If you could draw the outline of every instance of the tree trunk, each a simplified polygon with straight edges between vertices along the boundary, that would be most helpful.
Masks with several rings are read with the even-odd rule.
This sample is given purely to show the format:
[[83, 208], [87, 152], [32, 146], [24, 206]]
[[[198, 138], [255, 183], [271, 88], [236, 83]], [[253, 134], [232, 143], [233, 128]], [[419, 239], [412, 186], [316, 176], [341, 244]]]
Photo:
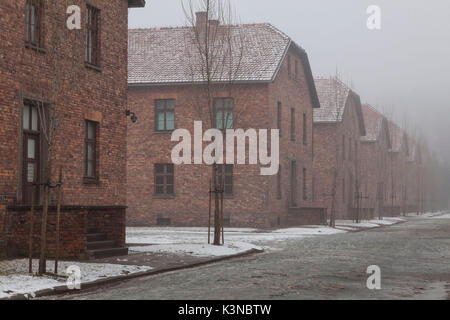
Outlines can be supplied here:
[[42, 212], [41, 227], [40, 252], [39, 265], [39, 275], [43, 275], [46, 271], [46, 236], [47, 228], [48, 206], [48, 199], [49, 187], [47, 183], [44, 187], [43, 210]]

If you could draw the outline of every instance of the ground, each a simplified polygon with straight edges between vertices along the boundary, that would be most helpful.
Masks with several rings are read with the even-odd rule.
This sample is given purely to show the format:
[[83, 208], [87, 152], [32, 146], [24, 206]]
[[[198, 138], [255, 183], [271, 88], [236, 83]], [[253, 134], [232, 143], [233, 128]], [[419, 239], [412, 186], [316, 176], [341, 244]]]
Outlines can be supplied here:
[[[448, 265], [450, 258], [450, 214], [435, 216], [406, 217], [406, 222], [391, 226], [355, 232], [333, 234], [322, 237], [293, 237], [279, 242], [268, 239], [257, 242], [266, 249], [262, 253], [197, 268], [135, 279], [111, 286], [105, 286], [78, 294], [60, 296], [56, 299], [429, 299], [448, 299], [450, 290], [450, 271]], [[369, 265], [378, 265], [381, 270], [381, 290], [369, 290], [366, 286], [367, 277], [366, 270]]]

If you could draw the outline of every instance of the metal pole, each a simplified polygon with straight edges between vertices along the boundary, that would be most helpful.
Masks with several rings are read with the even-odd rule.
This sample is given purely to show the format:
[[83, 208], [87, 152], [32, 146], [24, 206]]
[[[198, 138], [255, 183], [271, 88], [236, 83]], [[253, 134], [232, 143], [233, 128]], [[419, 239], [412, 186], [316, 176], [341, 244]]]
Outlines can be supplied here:
[[62, 179], [62, 169], [60, 166], [59, 171], [59, 180], [57, 194], [57, 212], [56, 233], [56, 246], [55, 263], [54, 272], [57, 276], [58, 272], [58, 262], [59, 258], [60, 242], [60, 219], [61, 199]]
[[211, 220], [211, 216], [212, 198], [211, 200], [212, 194], [212, 189], [211, 185], [212, 183], [210, 178], [209, 189], [209, 207], [208, 224], [208, 244], [210, 244], [210, 238]]

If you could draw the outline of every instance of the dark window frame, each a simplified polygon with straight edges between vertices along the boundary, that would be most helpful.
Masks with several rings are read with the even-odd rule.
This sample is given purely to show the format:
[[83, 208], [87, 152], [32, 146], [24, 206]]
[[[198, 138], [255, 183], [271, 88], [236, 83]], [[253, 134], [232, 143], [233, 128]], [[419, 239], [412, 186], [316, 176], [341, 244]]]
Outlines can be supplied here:
[[307, 180], [306, 182], [307, 174], [307, 169], [305, 168], [303, 168], [303, 191], [302, 189], [303, 196], [303, 200], [307, 200], [308, 199], [307, 194]]
[[303, 113], [303, 145], [307, 145], [308, 141], [307, 142], [308, 137], [307, 122], [307, 117], [306, 113]]
[[[85, 146], [84, 169], [84, 183], [98, 183], [98, 137], [99, 123], [95, 121], [89, 120], [85, 120]], [[94, 129], [94, 137], [92, 138], [89, 137], [89, 126], [92, 125]], [[88, 151], [90, 145], [93, 152], [93, 158], [89, 160], [89, 155]], [[93, 175], [89, 175], [89, 166], [91, 163], [93, 170]]]
[[[214, 98], [213, 101], [213, 108], [214, 124], [214, 128], [225, 131], [227, 129], [233, 129], [235, 123], [234, 114], [235, 102], [233, 98], [227, 97], [225, 98]], [[221, 127], [217, 126], [217, 118], [218, 112], [222, 112]], [[231, 114], [231, 126], [229, 126], [230, 124], [230, 119], [225, 119], [226, 117], [224, 116], [226, 112]], [[221, 103], [221, 105], [218, 104]]]
[[[175, 168], [174, 164], [170, 163], [154, 163], [154, 196], [156, 197], [169, 198], [173, 198], [175, 195]], [[158, 177], [163, 177], [163, 183], [158, 183]], [[172, 183], [168, 183], [168, 177], [172, 177]], [[162, 192], [158, 191], [158, 187], [162, 187]], [[158, 170], [158, 167], [162, 168], [162, 170]]]
[[85, 22], [86, 32], [85, 37], [86, 35], [85, 44], [86, 48], [85, 57], [85, 63], [89, 66], [91, 66], [99, 68], [101, 63], [101, 41], [100, 36], [101, 32], [100, 28], [101, 24], [100, 15], [101, 17], [101, 10], [89, 4], [86, 4], [86, 18]]
[[283, 103], [279, 102], [277, 104], [277, 128], [279, 131], [279, 135], [281, 138], [282, 132], [282, 104]]
[[279, 165], [279, 167], [277, 175], [277, 198], [278, 200], [282, 199], [282, 180], [281, 165]]
[[[155, 100], [155, 126], [154, 128], [155, 132], [171, 132], [175, 130], [176, 126], [175, 104], [175, 99], [159, 99]], [[173, 129], [168, 129], [167, 122], [167, 114], [169, 113], [173, 113]], [[159, 122], [158, 121], [158, 115], [160, 114], [163, 113], [164, 115], [164, 128], [159, 130], [158, 126]], [[164, 104], [162, 106], [158, 106], [159, 102]], [[162, 110], [157, 108], [162, 107]], [[168, 105], [170, 102], [172, 105]]]
[[[217, 166], [217, 170], [218, 182], [220, 186], [223, 180], [224, 183], [224, 197], [233, 197], [234, 193], [234, 165], [230, 164], [218, 164]], [[228, 179], [229, 177], [228, 182], [227, 181], [227, 177]]]
[[[43, 34], [44, 28], [44, 5], [43, 0], [26, 0], [25, 9], [25, 45], [30, 48], [39, 50], [43, 50], [43, 42], [44, 38]], [[33, 7], [35, 11], [34, 18], [34, 24], [31, 23], [32, 13]]]
[[296, 139], [296, 129], [295, 108], [291, 108], [291, 130], [290, 135], [291, 141], [295, 141]]

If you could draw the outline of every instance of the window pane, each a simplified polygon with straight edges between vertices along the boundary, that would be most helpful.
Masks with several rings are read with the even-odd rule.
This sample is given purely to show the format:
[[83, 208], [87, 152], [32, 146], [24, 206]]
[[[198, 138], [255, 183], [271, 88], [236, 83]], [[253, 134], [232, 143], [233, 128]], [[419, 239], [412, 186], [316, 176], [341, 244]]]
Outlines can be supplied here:
[[173, 184], [174, 182], [174, 178], [171, 174], [170, 176], [166, 176], [166, 183], [169, 184]]
[[233, 192], [232, 185], [225, 185], [224, 192], [227, 194], [232, 194]]
[[158, 173], [164, 173], [164, 165], [162, 164], [155, 164], [155, 172]]
[[164, 112], [158, 112], [157, 115], [157, 130], [165, 130]]
[[28, 163], [27, 168], [27, 182], [31, 183], [34, 182], [34, 170], [35, 166], [34, 163]]
[[27, 156], [30, 159], [35, 159], [35, 140], [33, 139], [28, 139], [27, 144], [28, 145]]
[[88, 159], [89, 161], [93, 161], [95, 159], [94, 154], [95, 150], [94, 149], [94, 145], [90, 143], [87, 146], [87, 153]]
[[27, 105], [25, 105], [23, 109], [23, 129], [28, 130], [30, 129], [29, 126], [30, 111], [30, 107]]
[[174, 112], [167, 112], [166, 115], [166, 130], [174, 130]]
[[175, 109], [174, 108], [175, 101], [173, 100], [167, 100], [166, 103], [166, 109], [171, 110]]
[[222, 109], [223, 107], [223, 99], [216, 99], [214, 102], [215, 108], [218, 109]]
[[166, 193], [168, 194], [172, 194], [174, 193], [174, 189], [173, 185], [168, 185], [166, 188]]
[[225, 172], [230, 174], [231, 173], [232, 175], [233, 171], [233, 165], [226, 165], [225, 168]]
[[165, 106], [164, 100], [157, 100], [156, 103], [156, 109], [159, 110], [164, 110], [164, 106]]
[[164, 183], [164, 176], [156, 176], [156, 184], [159, 185], [163, 185]]
[[225, 184], [227, 185], [231, 185], [233, 181], [233, 177], [229, 175], [225, 176]]
[[221, 129], [223, 129], [223, 112], [221, 111], [217, 111], [216, 114], [216, 128]]
[[233, 113], [231, 112], [227, 112], [225, 113], [225, 117], [226, 117], [224, 122], [226, 122], [227, 123], [226, 128], [228, 129], [232, 129], [233, 127]]
[[155, 188], [155, 193], [158, 194], [163, 194], [164, 192], [164, 188], [161, 184], [161, 186], [157, 185]]
[[167, 173], [173, 173], [174, 171], [174, 165], [172, 164], [168, 164], [167, 167]]
[[34, 131], [38, 131], [38, 114], [36, 106], [31, 108], [32, 112], [32, 128], [30, 128]]
[[90, 122], [87, 122], [87, 129], [88, 135], [88, 139], [95, 139], [95, 127], [96, 127], [94, 123]]
[[87, 176], [92, 177], [94, 177], [95, 176], [94, 171], [94, 162], [92, 160], [88, 160], [87, 165]]

